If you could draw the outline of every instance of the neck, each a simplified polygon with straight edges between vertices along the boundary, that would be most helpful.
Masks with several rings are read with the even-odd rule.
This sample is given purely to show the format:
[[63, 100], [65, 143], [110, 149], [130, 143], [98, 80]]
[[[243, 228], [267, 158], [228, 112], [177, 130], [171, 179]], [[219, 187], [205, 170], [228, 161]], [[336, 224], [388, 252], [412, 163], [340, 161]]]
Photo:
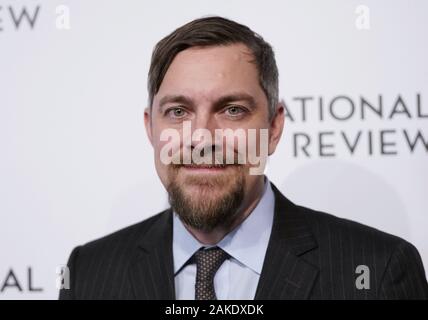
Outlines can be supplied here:
[[185, 224], [184, 225], [189, 232], [201, 243], [205, 245], [214, 245], [221, 241], [224, 237], [242, 223], [250, 214], [254, 209], [260, 200], [263, 194], [264, 186], [264, 177], [259, 184], [258, 182], [255, 187], [252, 191], [248, 193], [243, 202], [240, 208], [235, 220], [228, 226], [220, 226], [216, 228], [211, 231], [207, 232], [199, 230]]

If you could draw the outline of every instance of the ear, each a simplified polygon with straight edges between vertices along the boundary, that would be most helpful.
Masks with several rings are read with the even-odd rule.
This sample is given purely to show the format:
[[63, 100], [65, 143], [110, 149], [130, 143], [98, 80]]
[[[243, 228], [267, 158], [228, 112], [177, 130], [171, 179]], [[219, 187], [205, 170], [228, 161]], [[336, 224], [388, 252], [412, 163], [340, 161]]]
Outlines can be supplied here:
[[152, 145], [153, 146], [152, 136], [152, 132], [151, 113], [151, 109], [150, 107], [146, 107], [144, 111], [144, 121], [146, 132], [150, 142]]
[[276, 111], [275, 114], [271, 120], [270, 124], [269, 137], [269, 143], [268, 154], [269, 156], [273, 154], [281, 137], [283, 131], [285, 115], [284, 114], [284, 110], [283, 101], [280, 101], [277, 105]]

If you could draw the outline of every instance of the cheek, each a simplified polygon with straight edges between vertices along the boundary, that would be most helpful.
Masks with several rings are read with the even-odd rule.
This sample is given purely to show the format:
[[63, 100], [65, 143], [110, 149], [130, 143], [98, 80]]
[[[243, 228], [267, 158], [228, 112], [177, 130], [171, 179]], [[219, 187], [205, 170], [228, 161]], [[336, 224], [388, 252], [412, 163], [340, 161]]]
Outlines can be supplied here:
[[169, 151], [168, 154], [171, 154], [171, 152], [177, 152], [180, 147], [180, 137], [178, 131], [171, 128], [165, 128], [163, 129], [159, 128], [153, 129], [152, 142], [155, 154], [155, 158], [158, 159], [161, 157], [162, 153]]
[[266, 154], [269, 149], [270, 142], [269, 139], [269, 130], [265, 127], [260, 127], [256, 129], [249, 129], [246, 134], [247, 148], [247, 157], [252, 159], [262, 157]]

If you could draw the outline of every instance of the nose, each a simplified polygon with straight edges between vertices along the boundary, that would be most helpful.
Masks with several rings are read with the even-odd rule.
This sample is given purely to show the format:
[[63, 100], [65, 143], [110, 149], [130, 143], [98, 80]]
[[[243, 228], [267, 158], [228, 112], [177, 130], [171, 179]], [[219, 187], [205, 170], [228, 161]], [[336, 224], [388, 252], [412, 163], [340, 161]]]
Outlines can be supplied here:
[[214, 130], [219, 127], [218, 126], [217, 120], [216, 120], [214, 115], [213, 115], [209, 112], [201, 110], [202, 111], [197, 112], [192, 122], [192, 130], [203, 129], [209, 130], [212, 134], [214, 134]]
[[[192, 136], [191, 143], [189, 147], [193, 150], [197, 144], [200, 151], [202, 157], [206, 151], [210, 150], [212, 155], [215, 153], [215, 129], [219, 128], [218, 123], [214, 115], [209, 112], [205, 111], [200, 111], [195, 114], [195, 116], [192, 120]], [[206, 136], [209, 133], [211, 139], [207, 141]], [[196, 135], [194, 131], [199, 131]]]

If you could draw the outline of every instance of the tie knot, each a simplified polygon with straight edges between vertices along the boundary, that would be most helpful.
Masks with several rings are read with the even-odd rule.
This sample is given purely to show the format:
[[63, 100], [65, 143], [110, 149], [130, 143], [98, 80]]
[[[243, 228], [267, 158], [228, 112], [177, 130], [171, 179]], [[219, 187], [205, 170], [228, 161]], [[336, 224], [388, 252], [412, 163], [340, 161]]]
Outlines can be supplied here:
[[201, 249], [195, 253], [195, 257], [197, 266], [197, 278], [202, 281], [212, 281], [215, 274], [224, 261], [228, 258], [228, 254], [219, 247], [214, 247], [209, 249]]

